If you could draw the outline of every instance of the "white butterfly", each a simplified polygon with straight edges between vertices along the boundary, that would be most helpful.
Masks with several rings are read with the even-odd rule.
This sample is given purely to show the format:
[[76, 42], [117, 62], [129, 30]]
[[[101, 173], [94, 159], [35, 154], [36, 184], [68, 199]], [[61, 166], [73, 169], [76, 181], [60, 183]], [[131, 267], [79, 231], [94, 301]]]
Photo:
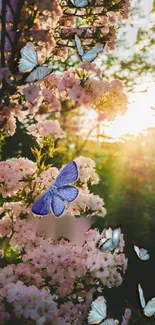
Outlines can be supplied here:
[[136, 253], [140, 260], [146, 261], [146, 260], [150, 259], [150, 255], [149, 255], [147, 250], [143, 248], [139, 248], [138, 246], [134, 245], [134, 249]]
[[75, 7], [79, 7], [80, 8], [88, 6], [90, 3], [91, 5], [92, 0], [70, 0]]
[[21, 57], [19, 61], [19, 71], [23, 73], [30, 72], [31, 72], [25, 81], [27, 82], [31, 82], [43, 79], [46, 76], [52, 72], [52, 68], [49, 63], [49, 65], [45, 64], [38, 66], [37, 52], [35, 50], [34, 46], [32, 42], [29, 42], [22, 48], [21, 53]]
[[121, 230], [120, 227], [113, 230], [109, 227], [108, 229], [104, 230], [104, 237], [99, 240], [96, 245], [98, 249], [105, 251], [109, 251], [111, 252], [115, 250], [118, 245], [120, 241]]
[[153, 317], [151, 316], [155, 315], [155, 297], [148, 301], [147, 305], [144, 298], [142, 287], [141, 289], [140, 283], [139, 285], [138, 283], [138, 288], [140, 300], [141, 305], [143, 309], [143, 311], [145, 315], [145, 316], [149, 317]]
[[78, 53], [82, 60], [86, 61], [91, 62], [96, 58], [99, 53], [103, 51], [104, 47], [104, 45], [102, 44], [96, 44], [92, 49], [87, 51], [87, 52], [84, 53], [82, 46], [81, 41], [77, 35], [75, 35], [75, 42], [77, 49]]
[[103, 296], [99, 296], [96, 300], [93, 301], [91, 305], [91, 309], [88, 315], [88, 324], [91, 325], [98, 325], [96, 324], [105, 325], [116, 325], [119, 323], [118, 320], [110, 319], [105, 319], [107, 316], [107, 306], [105, 298]]

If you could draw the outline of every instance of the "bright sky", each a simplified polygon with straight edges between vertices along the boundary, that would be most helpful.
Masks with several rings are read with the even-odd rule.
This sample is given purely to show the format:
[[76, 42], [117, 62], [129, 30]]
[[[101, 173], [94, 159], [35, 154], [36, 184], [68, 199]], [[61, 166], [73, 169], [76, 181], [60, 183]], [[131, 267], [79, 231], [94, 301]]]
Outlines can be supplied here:
[[[141, 132], [145, 132], [149, 127], [155, 127], [155, 110], [150, 108], [155, 106], [155, 97], [154, 95], [155, 91], [155, 87], [152, 82], [147, 92], [135, 93], [130, 95], [130, 102], [128, 105], [128, 109], [126, 113], [122, 116], [118, 116], [113, 122], [105, 121], [99, 123], [98, 128], [96, 128], [97, 122], [97, 116], [96, 111], [92, 110], [88, 111], [84, 110], [84, 115], [81, 119], [81, 124], [80, 132], [83, 136], [87, 138], [88, 134], [90, 139], [94, 140], [97, 136], [99, 141], [107, 141], [109, 142], [120, 141], [121, 136], [128, 134], [136, 136]], [[103, 134], [105, 134], [113, 139], [112, 140], [104, 139]], [[89, 130], [91, 130], [90, 135]]]
[[[94, 110], [90, 110], [86, 112], [84, 109], [84, 114], [81, 118], [80, 125], [80, 133], [87, 139], [89, 133], [89, 138], [94, 140], [97, 136], [99, 141], [121, 141], [120, 137], [129, 134], [136, 136], [141, 132], [145, 132], [150, 127], [155, 127], [155, 110], [151, 109], [151, 107], [155, 107], [155, 82], [151, 76], [148, 75], [143, 78], [143, 80], [137, 87], [134, 93], [129, 93], [128, 98], [129, 102], [127, 111], [124, 116], [119, 116], [112, 122], [105, 121], [96, 128], [97, 122], [97, 115]], [[137, 13], [130, 17], [128, 21], [119, 29], [118, 39], [123, 37], [123, 33], [126, 32], [125, 38], [128, 49], [123, 48], [123, 51], [120, 47], [114, 51], [113, 55], [121, 56], [123, 58], [130, 55], [133, 51], [133, 47], [136, 41], [137, 33], [139, 27], [144, 28], [144, 30], [147, 30], [150, 21], [150, 17], [152, 18], [150, 14], [153, 4], [153, 0], [141, 0], [139, 5], [139, 0], [131, 0], [132, 7], [137, 7]], [[111, 140], [104, 140], [104, 134], [112, 138]], [[148, 91], [142, 92], [145, 88]], [[133, 23], [133, 27], [129, 26]], [[106, 59], [105, 55], [102, 57]], [[152, 52], [151, 57], [152, 59]]]
[[[143, 78], [143, 82], [136, 89], [135, 93], [129, 95], [129, 99], [130, 103], [128, 106], [128, 110], [124, 116], [119, 116], [111, 123], [107, 122], [107, 126], [105, 129], [101, 124], [100, 133], [101, 135], [103, 128], [107, 135], [112, 137], [116, 142], [122, 135], [129, 134], [138, 135], [140, 131], [145, 131], [149, 127], [155, 127], [155, 111], [150, 108], [155, 106], [155, 82], [151, 76], [150, 77], [146, 76], [146, 78]], [[151, 15], [150, 14], [153, 4], [153, 0], [141, 0], [139, 5], [139, 0], [131, 0], [131, 7], [137, 7], [137, 14], [135, 14], [129, 18], [128, 23], [124, 22], [126, 23], [119, 29], [118, 37], [118, 41], [122, 37], [124, 32], [126, 32], [125, 39], [129, 49], [124, 49], [124, 46], [122, 51], [116, 49], [114, 53], [116, 55], [121, 55], [122, 58], [130, 55], [133, 50], [133, 46], [136, 40], [138, 29], [140, 27], [146, 30], [149, 25]], [[140, 92], [144, 87], [144, 89], [148, 88], [146, 92]], [[129, 26], [133, 23], [133, 27]], [[92, 118], [94, 119], [94, 115]]]
[[128, 109], [125, 115], [117, 117], [113, 123], [109, 123], [109, 127], [107, 127], [106, 132], [106, 134], [115, 138], [115, 140], [119, 139], [122, 135], [127, 134], [132, 134], [136, 136], [140, 132], [145, 130], [149, 127], [155, 127], [155, 110], [151, 109], [151, 106], [155, 108], [155, 98], [154, 94], [155, 90], [155, 85], [151, 84], [147, 92], [145, 93], [137, 93], [130, 95], [130, 99], [131, 103], [128, 105]]

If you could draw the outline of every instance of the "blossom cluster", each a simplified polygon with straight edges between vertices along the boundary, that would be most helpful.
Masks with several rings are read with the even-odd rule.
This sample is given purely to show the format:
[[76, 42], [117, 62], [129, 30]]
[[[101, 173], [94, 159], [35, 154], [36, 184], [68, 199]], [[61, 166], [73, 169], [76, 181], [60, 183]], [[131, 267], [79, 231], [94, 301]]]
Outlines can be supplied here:
[[36, 324], [39, 325], [45, 324], [45, 321], [52, 321], [55, 319], [55, 315], [57, 311], [57, 305], [52, 296], [45, 288], [39, 290], [36, 286], [32, 285], [27, 287], [22, 281], [18, 281], [15, 283], [9, 283], [4, 286], [1, 290], [0, 294], [1, 298], [6, 299], [8, 303], [12, 305], [14, 311], [14, 315], [16, 319], [23, 317], [27, 319], [35, 320]]
[[[23, 2], [19, 15], [18, 1], [14, 1], [10, 0], [10, 6], [6, 4], [6, 27], [7, 33], [4, 44], [4, 61], [8, 62], [9, 67], [4, 63], [0, 71], [2, 85], [1, 90], [2, 94], [0, 123], [5, 131], [11, 136], [15, 133], [16, 127], [16, 118], [21, 122], [27, 117], [32, 118], [38, 113], [43, 120], [48, 117], [54, 112], [58, 115], [61, 110], [64, 101], [69, 99], [73, 102], [72, 106], [89, 105], [99, 106], [102, 110], [106, 111], [106, 115], [112, 116], [124, 112], [126, 105], [126, 99], [123, 90], [110, 89], [113, 84], [109, 83], [109, 87], [103, 84], [101, 79], [99, 79], [96, 88], [102, 83], [102, 94], [101, 98], [96, 98], [89, 90], [94, 87], [93, 80], [87, 83], [83, 80], [74, 76], [75, 72], [69, 70], [67, 78], [67, 73], [60, 76], [60, 71], [64, 70], [63, 66], [68, 58], [70, 62], [74, 63], [74, 56], [77, 52], [74, 40], [75, 34], [78, 34], [85, 49], [90, 49], [97, 42], [104, 44], [104, 52], [111, 50], [115, 47], [116, 29], [115, 24], [120, 23], [121, 19], [127, 18], [130, 4], [128, 0], [120, 1], [113, 1], [113, 3], [104, 5], [102, 1], [96, 1], [91, 8], [91, 15], [89, 6], [82, 8], [76, 8], [67, 1], [65, 5], [62, 1], [55, 0], [53, 1], [39, 1]], [[18, 81], [23, 77], [18, 73], [14, 73], [18, 70], [14, 66], [14, 61], [17, 61], [17, 45], [21, 48], [25, 45], [25, 40], [31, 40], [35, 45], [37, 53], [38, 62], [41, 66], [46, 61], [53, 65], [52, 74], [46, 79], [33, 85], [25, 85], [19, 86]], [[12, 84], [12, 80], [17, 84], [13, 89], [10, 85], [10, 95], [8, 99], [4, 96], [6, 83]], [[94, 70], [94, 63], [83, 62], [81, 66]], [[74, 54], [70, 56], [68, 49]], [[58, 71], [58, 76], [53, 72]], [[18, 32], [21, 31], [19, 39]], [[18, 15], [18, 20], [14, 20]], [[66, 70], [69, 68], [65, 64]], [[114, 110], [113, 115], [110, 112]], [[69, 77], [70, 80], [65, 80]]]
[[[95, 64], [82, 63], [80, 68], [71, 68], [60, 75], [54, 74], [47, 76], [45, 80], [41, 81], [37, 84], [29, 86], [20, 86], [18, 90], [23, 97], [27, 110], [22, 111], [21, 105], [15, 104], [15, 100], [12, 99], [12, 110], [5, 108], [5, 113], [2, 122], [6, 117], [7, 121], [5, 125], [5, 129], [10, 135], [14, 134], [16, 127], [16, 119], [23, 121], [28, 116], [35, 118], [35, 124], [28, 126], [28, 133], [36, 137], [38, 142], [40, 142], [40, 136], [45, 136], [49, 135], [54, 138], [65, 138], [65, 129], [61, 130], [62, 119], [58, 120], [59, 117], [63, 117], [63, 113], [66, 109], [64, 104], [67, 103], [67, 110], [71, 111], [78, 107], [79, 111], [83, 106], [87, 109], [93, 108], [99, 113], [97, 114], [103, 113], [107, 119], [112, 120], [119, 114], [124, 114], [127, 108], [127, 96], [125, 92], [121, 81], [117, 80], [106, 81], [100, 77], [100, 71]], [[55, 120], [50, 120], [51, 113], [55, 115]], [[75, 111], [74, 117], [78, 116]], [[13, 108], [13, 102], [15, 106]]]
[[65, 133], [60, 126], [58, 120], [48, 120], [42, 121], [42, 120], [37, 123], [33, 124], [31, 124], [27, 129], [29, 134], [36, 138], [37, 141], [40, 145], [41, 147], [42, 137], [46, 137], [50, 136], [54, 138], [55, 139], [60, 139], [65, 137]]
[[[114, 252], [102, 251], [97, 248], [97, 243], [104, 235], [104, 230], [101, 234], [98, 229], [90, 229], [96, 215], [102, 217], [106, 214], [103, 198], [91, 192], [89, 185], [98, 184], [99, 178], [95, 170], [95, 164], [92, 159], [81, 156], [75, 159], [78, 169], [79, 177], [75, 184], [79, 190], [78, 198], [74, 201], [66, 204], [65, 215], [57, 219], [52, 212], [41, 220], [32, 214], [32, 204], [47, 188], [53, 184], [59, 172], [58, 168], [47, 164], [47, 159], [53, 157], [54, 145], [61, 139], [67, 139], [66, 127], [63, 118], [67, 111], [79, 112], [82, 107], [94, 109], [112, 119], [119, 113], [124, 113], [127, 105], [127, 97], [119, 80], [113, 80], [109, 81], [102, 79], [100, 70], [95, 63], [82, 62], [79, 66], [79, 56], [76, 64], [74, 60], [77, 53], [74, 38], [76, 33], [80, 39], [85, 52], [99, 42], [104, 45], [104, 53], [115, 48], [116, 26], [122, 19], [127, 17], [129, 8], [129, 0], [115, 0], [105, 5], [103, 1], [97, 0], [92, 5], [77, 9], [70, 1], [64, 2], [57, 0], [42, 0], [23, 1], [20, 7], [17, 1], [10, 0], [6, 4], [2, 2], [2, 8], [5, 13], [6, 33], [1, 53], [2, 59], [0, 73], [1, 108], [0, 123], [3, 130], [12, 136], [16, 129], [16, 120], [22, 123], [28, 121], [27, 133], [38, 145], [32, 149], [35, 161], [23, 157], [10, 159], [0, 162], [0, 193], [3, 204], [0, 209], [0, 238], [2, 243], [0, 252], [3, 268], [0, 269], [0, 324], [11, 324], [19, 320], [26, 325], [34, 324], [39, 325], [82, 325], [86, 321], [94, 291], [101, 292], [105, 286], [109, 288], [121, 285], [127, 266], [127, 260], [123, 252], [124, 242], [122, 233], [119, 244]], [[18, 57], [17, 53], [29, 39], [35, 46], [38, 61], [34, 67], [45, 63], [53, 65], [52, 73], [45, 78], [31, 84], [25, 84], [23, 75], [17, 72]], [[57, 232], [57, 225], [62, 223], [67, 221], [66, 226]], [[126, 312], [123, 319], [124, 323], [129, 319], [130, 313]], [[74, 119], [78, 128], [78, 119], [75, 112]]]
[[[66, 211], [67, 219], [64, 215], [61, 219], [67, 220], [68, 231], [67, 236], [68, 240], [64, 239], [66, 234], [65, 227], [62, 227], [61, 236], [49, 233], [49, 221], [51, 224], [51, 228], [55, 227], [55, 217], [51, 214], [41, 220], [34, 216], [31, 211], [31, 204], [40, 193], [53, 183], [59, 172], [57, 168], [48, 166], [41, 172], [38, 165], [26, 158], [14, 158], [0, 162], [1, 172], [0, 178], [1, 182], [0, 193], [4, 199], [9, 198], [8, 202], [4, 202], [0, 210], [1, 217], [0, 224], [0, 236], [5, 240], [0, 252], [2, 259], [7, 262], [11, 255], [15, 262], [11, 262], [0, 271], [0, 297], [2, 305], [1, 310], [1, 324], [5, 324], [5, 320], [20, 319], [35, 321], [37, 325], [51, 324], [60, 325], [82, 325], [86, 319], [94, 291], [106, 286], [110, 287], [120, 285], [123, 280], [122, 276], [127, 266], [127, 260], [123, 252], [124, 240], [121, 234], [119, 245], [114, 253], [100, 251], [96, 245], [99, 239], [104, 236], [104, 232], [100, 233], [97, 229], [89, 230], [92, 222], [84, 222], [95, 214], [105, 217], [105, 211], [103, 199], [89, 191], [89, 184], [98, 184], [99, 178], [95, 170], [95, 164], [92, 159], [81, 156], [75, 159], [79, 172], [79, 178], [76, 185], [79, 189], [79, 198], [73, 202], [67, 204]], [[77, 224], [73, 228], [73, 224], [68, 220], [77, 217]], [[44, 130], [45, 134], [47, 135], [47, 130]], [[87, 287], [87, 294], [84, 292]], [[79, 237], [79, 241], [74, 240]]]
[[[67, 323], [61, 323], [63, 318], [69, 324], [82, 324], [83, 320], [86, 319], [92, 297], [94, 290], [101, 290], [101, 286], [118, 286], [122, 281], [121, 271], [124, 272], [127, 266], [127, 260], [122, 252], [124, 244], [123, 235], [121, 235], [120, 243], [115, 253], [105, 252], [98, 250], [95, 243], [104, 235], [96, 229], [90, 230], [86, 233], [84, 245], [80, 246], [74, 245], [70, 242], [62, 240], [56, 241], [49, 239], [44, 239], [42, 235], [37, 235], [32, 238], [31, 234], [35, 230], [31, 221], [23, 220], [19, 222], [25, 226], [26, 233], [20, 231], [21, 227], [17, 228], [22, 239], [18, 239], [18, 249], [22, 249], [23, 245], [25, 253], [22, 256], [21, 262], [16, 265], [11, 264], [1, 269], [0, 276], [0, 296], [2, 303], [6, 299], [12, 308], [12, 315], [8, 314], [7, 307], [4, 311], [4, 318], [9, 317], [22, 318], [35, 320], [37, 325], [45, 324], [49, 320], [54, 322], [59, 325]], [[14, 236], [16, 237], [17, 227], [11, 241], [11, 245], [15, 248], [15, 244]], [[61, 303], [62, 298], [67, 299], [65, 304]], [[71, 297], [75, 301], [75, 305], [70, 301]], [[28, 239], [24, 242], [23, 235]], [[84, 290], [88, 287], [87, 294]], [[30, 234], [28, 228], [32, 230]], [[70, 309], [69, 313], [66, 311]]]
[[[36, 164], [30, 160], [26, 158], [13, 158], [6, 161], [0, 162], [0, 192], [2, 195], [4, 197], [16, 195], [16, 204], [10, 202], [6, 205], [5, 203], [1, 211], [3, 212], [4, 207], [9, 209], [10, 208], [16, 212], [17, 206], [25, 213], [26, 209], [29, 214], [31, 205], [27, 203], [29, 203], [30, 197], [33, 201], [36, 196], [40, 195], [43, 190], [52, 185], [55, 179], [58, 174], [58, 170], [54, 167], [50, 167], [38, 174], [38, 170]], [[85, 158], [81, 156], [75, 160], [79, 168], [79, 180], [81, 183], [80, 193], [78, 199], [72, 203], [68, 203], [67, 208], [67, 212], [71, 215], [75, 216], [86, 215], [90, 215], [97, 214], [104, 217], [106, 212], [104, 205], [103, 199], [89, 191], [87, 184], [89, 181], [93, 184], [97, 184], [99, 180], [98, 176], [95, 171], [95, 165], [93, 161], [89, 158]], [[43, 130], [42, 132], [47, 135], [48, 130]], [[4, 226], [4, 217], [1, 222], [2, 222]], [[7, 225], [8, 223], [8, 213], [7, 215]], [[26, 202], [27, 210], [25, 204]]]

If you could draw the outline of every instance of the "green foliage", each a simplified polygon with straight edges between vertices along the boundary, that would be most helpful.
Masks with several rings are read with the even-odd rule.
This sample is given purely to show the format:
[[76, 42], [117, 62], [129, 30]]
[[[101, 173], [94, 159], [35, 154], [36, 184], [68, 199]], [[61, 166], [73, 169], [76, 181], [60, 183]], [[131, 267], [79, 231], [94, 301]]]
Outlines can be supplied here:
[[6, 237], [7, 238], [2, 237], [4, 238], [0, 238], [0, 246], [3, 253], [2, 259], [0, 259], [0, 267], [10, 264], [14, 263], [15, 264], [19, 263], [20, 262], [22, 257], [21, 250], [18, 250], [18, 248], [14, 249], [16, 248], [11, 247], [10, 242], [10, 238]]
[[0, 130], [0, 161], [2, 159], [3, 147], [5, 143], [5, 141], [8, 136], [9, 135], [2, 130]]

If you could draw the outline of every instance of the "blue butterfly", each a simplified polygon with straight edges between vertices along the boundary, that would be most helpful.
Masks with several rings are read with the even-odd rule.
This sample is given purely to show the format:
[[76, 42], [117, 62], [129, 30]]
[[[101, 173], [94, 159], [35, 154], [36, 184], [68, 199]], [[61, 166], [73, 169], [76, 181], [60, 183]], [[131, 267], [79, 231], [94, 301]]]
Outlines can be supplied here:
[[142, 248], [137, 247], [139, 246], [134, 245], [134, 249], [136, 253], [140, 260], [146, 261], [146, 260], [150, 259], [150, 256], [147, 250]]
[[25, 81], [27, 82], [31, 82], [43, 79], [45, 77], [52, 72], [52, 68], [50, 65], [44, 64], [39, 66], [38, 64], [37, 53], [35, 50], [33, 43], [29, 42], [22, 48], [21, 53], [21, 57], [19, 61], [19, 71], [23, 73], [30, 72], [31, 72]]
[[87, 52], [84, 53], [82, 46], [81, 41], [77, 35], [75, 35], [75, 42], [79, 56], [81, 57], [81, 59], [86, 61], [91, 62], [96, 58], [99, 53], [103, 51], [104, 47], [104, 45], [102, 44], [96, 44], [92, 49], [87, 51]]
[[113, 319], [105, 319], [107, 316], [107, 306], [105, 298], [103, 296], [99, 296], [96, 300], [93, 301], [91, 305], [91, 309], [88, 315], [88, 324], [91, 325], [98, 325], [96, 324], [105, 325], [117, 325], [118, 323], [118, 321]]
[[138, 288], [140, 300], [141, 306], [143, 309], [144, 315], [148, 317], [153, 317], [151, 316], [155, 315], [155, 297], [148, 301], [147, 305], [144, 298], [142, 287], [141, 289], [140, 283], [139, 285], [138, 283]]
[[90, 3], [91, 5], [92, 0], [70, 0], [75, 7], [79, 7], [80, 8], [88, 6]]
[[104, 232], [104, 237], [99, 240], [96, 245], [97, 247], [98, 248], [103, 251], [109, 251], [111, 252], [115, 250], [118, 245], [120, 241], [121, 230], [120, 227], [113, 230], [109, 227], [109, 229], [106, 229]]
[[75, 161], [72, 161], [62, 169], [51, 187], [33, 204], [32, 208], [32, 212], [37, 215], [43, 215], [41, 216], [47, 215], [50, 211], [52, 208], [53, 214], [57, 217], [58, 217], [63, 214], [63, 213], [65, 209], [65, 202], [63, 201], [70, 202], [74, 201], [77, 197], [79, 193], [79, 190], [74, 186], [69, 184], [76, 181], [78, 177], [78, 170]]

